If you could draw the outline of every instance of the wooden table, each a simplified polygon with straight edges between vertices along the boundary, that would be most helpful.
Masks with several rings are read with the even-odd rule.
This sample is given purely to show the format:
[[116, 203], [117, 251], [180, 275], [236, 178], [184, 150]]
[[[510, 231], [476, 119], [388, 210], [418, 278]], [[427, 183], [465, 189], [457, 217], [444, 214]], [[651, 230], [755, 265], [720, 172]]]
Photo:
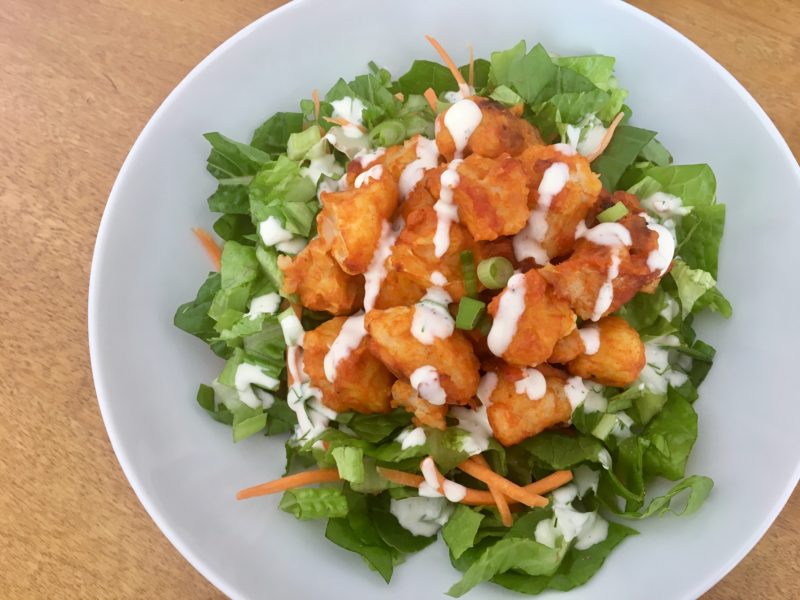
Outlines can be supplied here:
[[[228, 37], [282, 1], [164, 0], [5, 0], [0, 7], [0, 235], [2, 262], [0, 274], [0, 389], [3, 405], [0, 432], [0, 598], [207, 598], [221, 595], [177, 553], [145, 513], [125, 479], [110, 446], [97, 407], [87, 353], [86, 298], [92, 247], [107, 195], [130, 146], [153, 111], [190, 68]], [[795, 0], [635, 0], [638, 5], [664, 19], [709, 51], [753, 93], [786, 137], [796, 156], [800, 154], [800, 122], [795, 115], [800, 103], [800, 4]], [[711, 598], [800, 598], [800, 497], [798, 492], [756, 549], [706, 597]]]

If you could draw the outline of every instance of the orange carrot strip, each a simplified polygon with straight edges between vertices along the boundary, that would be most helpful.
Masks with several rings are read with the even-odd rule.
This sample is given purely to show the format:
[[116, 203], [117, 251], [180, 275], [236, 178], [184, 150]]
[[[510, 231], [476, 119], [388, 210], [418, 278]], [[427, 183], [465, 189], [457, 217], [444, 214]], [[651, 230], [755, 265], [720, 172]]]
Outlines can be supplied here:
[[346, 119], [341, 117], [334, 117], [336, 118], [328, 117], [323, 117], [324, 120], [330, 123], [342, 126], [353, 126], [357, 128], [362, 132], [366, 132], [366, 130], [361, 124], [352, 123]]
[[524, 103], [520, 102], [509, 108], [510, 112], [516, 116], [521, 117], [523, 113], [524, 109]]
[[531, 493], [491, 470], [470, 459], [460, 464], [459, 468], [466, 473], [487, 484], [495, 487], [506, 496], [514, 499], [530, 507], [545, 506], [549, 503], [547, 499], [539, 495]]
[[425, 479], [421, 476], [397, 470], [380, 467], [376, 467], [377, 472], [384, 478], [393, 483], [417, 488]]
[[433, 111], [436, 112], [438, 104], [438, 99], [435, 92], [432, 88], [427, 88], [423, 94], [428, 103]]
[[614, 119], [605, 133], [600, 143], [594, 152], [586, 156], [586, 159], [591, 162], [598, 158], [605, 150], [610, 143], [612, 139], [614, 132], [624, 116], [624, 112], [620, 112]]
[[[470, 505], [486, 504], [486, 499], [490, 500], [489, 504], [495, 503], [490, 493], [470, 488], [465, 488], [465, 496], [458, 502]], [[444, 495], [444, 486], [446, 479], [442, 473], [438, 470], [432, 457], [428, 456], [433, 464], [438, 484], [437, 491]]]
[[239, 491], [236, 496], [237, 500], [241, 500], [275, 493], [291, 489], [302, 486], [321, 483], [338, 481], [341, 479], [337, 469], [333, 468], [331, 469], [321, 469], [303, 472], [283, 477], [282, 478], [244, 489]]
[[573, 473], [568, 470], [564, 470], [560, 471], [557, 471], [543, 478], [524, 487], [525, 490], [540, 495], [549, 492], [562, 486], [569, 482], [573, 479]]
[[400, 92], [399, 92], [394, 95], [400, 102], [404, 101], [404, 94]]
[[210, 233], [203, 229], [195, 227], [193, 228], [193, 232], [204, 248], [211, 260], [215, 270], [219, 271], [221, 266], [221, 250], [217, 243], [214, 240]]
[[431, 43], [447, 66], [460, 86], [465, 86], [466, 83], [463, 77], [453, 61], [438, 41], [429, 35], [425, 35], [426, 39]]
[[312, 99], [314, 106], [314, 110], [315, 120], [319, 120], [320, 112], [320, 102], [318, 90], [314, 89], [312, 91]]
[[[501, 520], [504, 526], [509, 527], [513, 524], [513, 520], [507, 500], [500, 490], [495, 485], [490, 485], [489, 490], [491, 495], [494, 500], [501, 517]], [[491, 468], [483, 455], [480, 454], [473, 457], [476, 462], [487, 469]]]
[[474, 69], [474, 52], [473, 47], [471, 44], [468, 46], [469, 50], [469, 63], [468, 78], [468, 82], [470, 87], [474, 87], [474, 78], [475, 74]]

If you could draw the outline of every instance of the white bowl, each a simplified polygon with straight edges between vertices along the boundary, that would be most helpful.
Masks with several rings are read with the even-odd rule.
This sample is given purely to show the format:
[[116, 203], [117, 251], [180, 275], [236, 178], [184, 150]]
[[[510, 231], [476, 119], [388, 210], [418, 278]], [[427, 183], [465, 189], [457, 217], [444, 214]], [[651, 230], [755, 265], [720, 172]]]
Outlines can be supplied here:
[[[761, 108], [730, 74], [686, 38], [638, 9], [618, 1], [408, 0], [401, 2], [295, 0], [239, 32], [195, 68], [159, 108], [134, 145], [113, 188], [98, 235], [90, 285], [89, 330], [93, 371], [99, 402], [113, 447], [127, 476], [146, 510], [181, 553], [220, 590], [235, 598], [302, 598], [346, 595], [352, 600], [408, 594], [418, 599], [440, 597], [459, 576], [450, 566], [442, 543], [402, 564], [388, 587], [355, 556], [324, 541], [322, 525], [298, 522], [277, 509], [277, 497], [237, 503], [233, 495], [239, 488], [280, 475], [283, 464], [283, 441], [256, 437], [234, 446], [229, 429], [214, 422], [193, 402], [197, 384], [215, 377], [221, 365], [203, 344], [171, 326], [175, 306], [193, 296], [209, 267], [189, 228], [212, 223], [204, 201], [215, 185], [204, 169], [208, 147], [201, 134], [215, 129], [244, 142], [264, 118], [279, 110], [295, 110], [299, 99], [364, 70], [369, 59], [401, 75], [414, 58], [436, 58], [422, 35], [433, 34], [463, 62], [469, 42], [480, 57], [524, 39], [561, 54], [597, 52], [616, 56], [619, 81], [629, 89], [635, 124], [657, 130], [678, 163], [709, 162], [717, 175], [719, 199], [729, 207], [721, 260], [719, 283], [735, 307], [731, 321], [709, 318], [700, 322], [700, 334], [718, 348], [717, 360], [699, 399], [700, 436], [687, 471], [712, 476], [717, 486], [701, 511], [688, 518], [667, 517], [637, 524], [643, 534], [626, 540], [589, 584], [572, 592], [569, 598], [695, 598], [725, 575], [759, 539], [784, 505], [800, 474], [800, 409], [795, 378], [800, 321], [793, 317], [800, 289], [796, 268], [800, 257], [800, 171], [787, 146]], [[471, 597], [513, 597], [497, 587], [481, 586]]]

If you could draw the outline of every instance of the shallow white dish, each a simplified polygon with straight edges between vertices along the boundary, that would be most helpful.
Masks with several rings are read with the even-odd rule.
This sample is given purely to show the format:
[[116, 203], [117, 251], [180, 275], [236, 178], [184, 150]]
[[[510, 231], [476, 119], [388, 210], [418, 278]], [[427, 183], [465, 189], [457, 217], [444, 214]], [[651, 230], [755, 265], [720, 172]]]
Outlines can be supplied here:
[[[794, 383], [800, 322], [792, 317], [800, 291], [796, 267], [800, 258], [799, 213], [800, 169], [771, 121], [738, 82], [704, 52], [669, 27], [633, 7], [617, 1], [411, 0], [396, 2], [296, 0], [237, 33], [194, 69], [157, 111], [134, 145], [113, 188], [98, 236], [90, 284], [89, 339], [97, 394], [109, 436], [125, 473], [149, 514], [183, 555], [218, 588], [234, 598], [309, 598], [345, 594], [353, 600], [391, 597], [439, 598], [458, 577], [439, 543], [398, 568], [389, 588], [359, 558], [324, 541], [322, 524], [300, 523], [277, 509], [278, 497], [236, 503], [235, 490], [280, 475], [283, 465], [283, 441], [256, 437], [234, 446], [228, 429], [212, 421], [194, 402], [196, 385], [217, 375], [220, 365], [203, 344], [171, 326], [175, 306], [193, 296], [209, 267], [189, 228], [212, 222], [204, 201], [215, 185], [204, 169], [208, 148], [200, 134], [216, 130], [246, 142], [255, 127], [276, 110], [295, 110], [300, 97], [364, 71], [369, 59], [401, 75], [415, 58], [435, 58], [422, 35], [433, 34], [462, 62], [469, 42], [480, 57], [525, 39], [561, 54], [599, 52], [615, 56], [621, 85], [629, 89], [635, 124], [657, 130], [678, 163], [709, 162], [717, 175], [719, 200], [729, 205], [719, 280], [736, 313], [728, 323], [712, 317], [701, 321], [699, 334], [718, 348], [717, 361], [697, 403], [701, 433], [687, 472], [710, 475], [717, 485], [701, 512], [686, 518], [670, 517], [634, 524], [643, 534], [625, 541], [589, 584], [570, 593], [570, 598], [647, 598], [678, 598], [698, 596], [728, 572], [759, 539], [785, 503], [800, 474], [800, 410]], [[497, 587], [480, 586], [469, 597], [513, 597]]]

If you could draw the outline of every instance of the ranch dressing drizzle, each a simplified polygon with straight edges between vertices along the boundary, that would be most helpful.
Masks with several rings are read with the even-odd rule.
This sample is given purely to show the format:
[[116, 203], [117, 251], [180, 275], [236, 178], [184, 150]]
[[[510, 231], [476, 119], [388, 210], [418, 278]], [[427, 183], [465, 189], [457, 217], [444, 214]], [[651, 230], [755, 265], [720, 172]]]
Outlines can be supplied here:
[[547, 387], [545, 378], [540, 371], [534, 368], [524, 368], [524, 377], [515, 382], [515, 390], [517, 394], [524, 394], [531, 400], [539, 400], [545, 395]]
[[387, 275], [387, 270], [385, 264], [387, 258], [391, 255], [393, 247], [402, 229], [403, 224], [402, 220], [398, 220], [392, 227], [387, 220], [382, 223], [381, 236], [377, 247], [367, 270], [364, 275], [365, 280], [364, 309], [366, 313], [372, 310], [380, 290], [381, 285]]
[[500, 298], [497, 311], [487, 339], [488, 346], [491, 352], [500, 358], [509, 346], [516, 332], [518, 322], [525, 309], [525, 296], [526, 292], [525, 277], [523, 273], [517, 273], [510, 278]]
[[444, 119], [444, 124], [452, 137], [455, 145], [455, 158], [462, 158], [464, 150], [471, 136], [482, 120], [482, 114], [480, 109], [476, 103], [469, 99], [462, 99], [455, 103], [445, 112]]
[[457, 170], [462, 161], [454, 158], [440, 177], [441, 189], [439, 198], [433, 207], [437, 217], [437, 224], [434, 236], [434, 254], [438, 259], [445, 254], [450, 245], [450, 227], [452, 223], [459, 222], [458, 209], [453, 200], [453, 190], [461, 183]]
[[569, 168], [567, 164], [562, 162], [555, 162], [548, 167], [545, 172], [538, 188], [538, 199], [536, 207], [531, 212], [526, 227], [513, 237], [513, 245], [515, 256], [518, 260], [533, 258], [537, 264], [544, 265], [550, 260], [547, 252], [542, 245], [549, 228], [547, 218], [550, 206], [554, 197], [560, 193], [569, 180]]
[[578, 333], [584, 347], [584, 351], [583, 354], [590, 356], [595, 354], [599, 351], [600, 345], [600, 332], [598, 326], [590, 325], [578, 329]]
[[346, 320], [330, 348], [323, 361], [324, 370], [326, 378], [330, 383], [334, 383], [338, 366], [345, 359], [359, 346], [366, 335], [366, 331], [364, 325], [364, 312], [360, 311]]
[[438, 166], [439, 152], [435, 141], [419, 136], [416, 146], [416, 154], [417, 158], [404, 168], [399, 178], [398, 185], [401, 198], [406, 199], [409, 194], [421, 179], [426, 171]]
[[439, 287], [431, 287], [423, 298], [416, 304], [412, 321], [411, 332], [415, 339], [426, 345], [432, 345], [436, 338], [442, 339], [450, 337], [454, 331], [455, 323], [447, 308], [452, 301], [450, 295], [443, 289]]
[[446, 393], [441, 386], [438, 372], [435, 367], [427, 364], [416, 369], [410, 376], [410, 384], [423, 399], [434, 405], [443, 405], [446, 400]]
[[613, 302], [614, 293], [613, 282], [619, 274], [619, 268], [621, 260], [619, 254], [620, 248], [624, 246], [628, 247], [632, 245], [631, 233], [620, 223], [610, 222], [612, 223], [601, 223], [582, 233], [582, 237], [597, 245], [611, 247], [610, 260], [606, 281], [602, 284], [595, 303], [591, 320], [597, 322], [609, 308]]

